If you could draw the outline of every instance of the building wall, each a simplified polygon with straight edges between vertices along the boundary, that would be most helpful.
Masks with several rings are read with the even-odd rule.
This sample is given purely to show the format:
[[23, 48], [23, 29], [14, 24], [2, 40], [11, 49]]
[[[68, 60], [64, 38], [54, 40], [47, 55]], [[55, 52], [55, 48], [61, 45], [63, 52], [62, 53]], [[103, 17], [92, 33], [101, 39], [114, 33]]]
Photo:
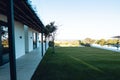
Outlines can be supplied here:
[[[38, 37], [37, 35], [37, 47], [40, 47], [41, 50], [41, 42], [38, 41], [41, 41], [41, 34], [34, 30], [23, 24], [19, 22], [15, 21], [15, 26], [14, 24], [15, 28], [15, 48], [16, 58], [18, 58], [24, 55], [26, 54], [24, 53], [27, 53], [33, 50], [33, 32], [37, 33]], [[6, 22], [7, 22], [7, 17], [3, 15], [0, 14], [0, 20]], [[45, 54], [45, 42], [43, 45], [43, 50]], [[48, 46], [47, 47], [48, 49]]]
[[27, 26], [25, 24], [24, 26], [24, 30], [25, 42], [25, 52], [27, 53], [33, 50], [33, 30]]
[[39, 36], [40, 33], [37, 32], [37, 47], [40, 47], [40, 43]]
[[24, 25], [22, 23], [15, 21], [15, 26], [14, 24], [15, 28], [15, 46], [16, 58], [18, 58], [25, 54], [25, 43], [24, 30]]
[[34, 30], [32, 30], [32, 33], [37, 33], [37, 48], [40, 47], [40, 43], [39, 36], [40, 33]]
[[48, 50], [49, 47], [49, 40], [47, 36], [46, 41], [46, 46]]
[[28, 28], [25, 24], [24, 26], [24, 30], [25, 38], [25, 53], [28, 53], [29, 51], [29, 46], [28, 48], [29, 44], [28, 37], [29, 39], [28, 34]]
[[33, 33], [37, 33], [37, 48], [40, 47], [41, 47], [41, 45], [39, 41], [41, 41], [39, 39], [39, 37], [40, 39], [39, 34], [41, 34], [36, 31], [30, 28], [25, 25], [24, 27], [25, 35], [25, 52], [27, 53], [33, 50]]
[[[25, 48], [24, 43], [25, 45], [24, 36], [24, 25], [21, 23], [16, 21], [14, 22], [15, 24], [14, 25], [15, 29], [14, 27], [15, 31], [15, 48], [16, 58], [18, 58], [23, 55], [25, 54]], [[7, 22], [7, 17], [5, 15], [1, 15], [0, 13], [0, 20], [6, 22]]]
[[29, 52], [33, 50], [33, 30], [30, 28], [28, 28], [28, 50]]

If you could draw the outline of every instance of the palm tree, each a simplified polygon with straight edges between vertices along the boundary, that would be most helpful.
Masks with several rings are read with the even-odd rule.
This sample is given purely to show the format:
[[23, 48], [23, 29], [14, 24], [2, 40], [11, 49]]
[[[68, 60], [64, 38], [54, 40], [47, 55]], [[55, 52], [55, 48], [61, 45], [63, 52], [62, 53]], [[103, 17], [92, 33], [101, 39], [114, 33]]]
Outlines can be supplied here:
[[47, 33], [46, 34], [50, 39], [51, 37], [51, 41], [52, 45], [49, 46], [53, 47], [53, 53], [55, 53], [54, 43], [56, 31], [57, 29], [57, 25], [56, 27], [55, 22], [51, 22], [50, 24], [46, 25]]

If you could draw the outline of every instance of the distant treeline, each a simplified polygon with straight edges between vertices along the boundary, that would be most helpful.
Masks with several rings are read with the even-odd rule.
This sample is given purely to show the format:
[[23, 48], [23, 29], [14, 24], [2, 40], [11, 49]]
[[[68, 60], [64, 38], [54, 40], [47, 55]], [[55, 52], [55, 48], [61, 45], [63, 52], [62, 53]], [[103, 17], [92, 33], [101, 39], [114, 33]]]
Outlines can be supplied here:
[[103, 45], [112, 45], [119, 44], [120, 42], [120, 40], [116, 39], [101, 39], [97, 40], [89, 38], [85, 38], [84, 40], [80, 40], [81, 45], [82, 43], [85, 44], [98, 44], [102, 46]]
[[55, 46], [80, 46], [80, 43], [79, 42], [81, 41], [77, 40], [66, 40], [62, 41], [55, 41]]
[[100, 39], [98, 40], [90, 38], [86, 38], [83, 40], [68, 40], [58, 41], [60, 40], [56, 41], [55, 42], [55, 46], [80, 46], [81, 45], [86, 46], [90, 46], [92, 44], [98, 44], [102, 46], [105, 45], [109, 45], [107, 46], [111, 45], [115, 45], [118, 44], [116, 45], [120, 44], [120, 40], [116, 39]]

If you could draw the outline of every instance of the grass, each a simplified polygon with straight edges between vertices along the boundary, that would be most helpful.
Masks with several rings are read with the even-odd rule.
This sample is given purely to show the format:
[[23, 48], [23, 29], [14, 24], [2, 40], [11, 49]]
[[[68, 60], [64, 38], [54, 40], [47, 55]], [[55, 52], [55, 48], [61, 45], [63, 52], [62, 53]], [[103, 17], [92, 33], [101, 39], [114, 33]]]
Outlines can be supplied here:
[[89, 47], [57, 47], [54, 55], [52, 52], [52, 50], [50, 47], [49, 49], [41, 62], [38, 67], [32, 78], [32, 80], [120, 80], [120, 53], [116, 52], [114, 52], [106, 50]]

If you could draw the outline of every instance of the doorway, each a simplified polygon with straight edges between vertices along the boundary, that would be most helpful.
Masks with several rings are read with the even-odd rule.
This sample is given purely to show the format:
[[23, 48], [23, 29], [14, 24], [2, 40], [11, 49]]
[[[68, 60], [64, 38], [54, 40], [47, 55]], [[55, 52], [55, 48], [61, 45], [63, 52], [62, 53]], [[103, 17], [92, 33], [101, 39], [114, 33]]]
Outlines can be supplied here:
[[0, 21], [0, 66], [8, 62], [9, 62], [9, 50], [8, 37], [8, 30], [7, 23], [2, 21]]
[[33, 49], [37, 48], [37, 33], [33, 32]]

